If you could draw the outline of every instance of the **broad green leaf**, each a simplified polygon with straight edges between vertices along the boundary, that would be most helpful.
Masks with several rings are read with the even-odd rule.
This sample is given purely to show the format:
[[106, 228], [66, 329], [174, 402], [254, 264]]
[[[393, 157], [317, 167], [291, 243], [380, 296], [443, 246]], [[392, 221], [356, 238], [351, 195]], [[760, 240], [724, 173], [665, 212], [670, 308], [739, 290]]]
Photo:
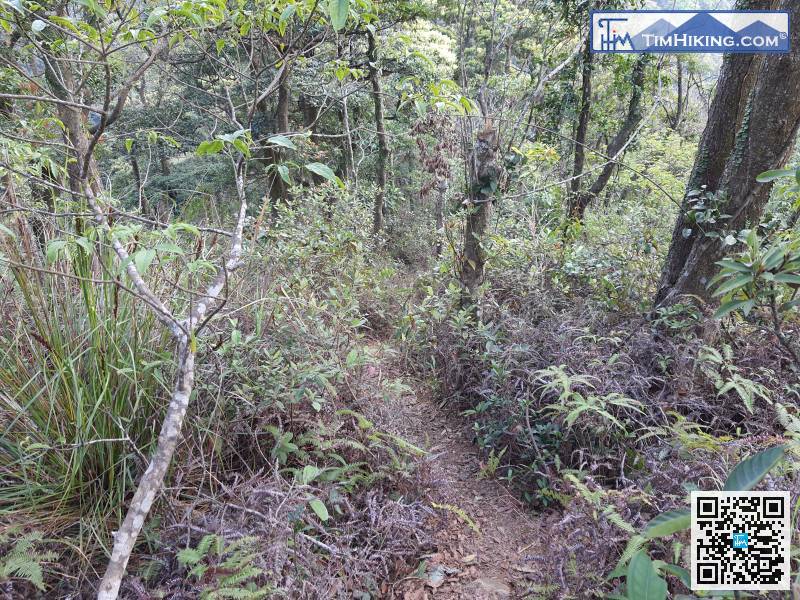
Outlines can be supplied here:
[[737, 276], [729, 280], [723, 284], [714, 292], [713, 296], [720, 296], [732, 291], [740, 288], [749, 283], [751, 283], [753, 279], [752, 274], [747, 273]]
[[737, 465], [730, 473], [723, 487], [723, 491], [749, 491], [759, 483], [768, 472], [778, 464], [783, 458], [785, 454], [785, 446], [777, 446], [758, 453], [748, 458]]
[[172, 242], [165, 241], [158, 244], [155, 249], [158, 251], [167, 253], [171, 254], [182, 255], [185, 253], [184, 249], [180, 246]]
[[777, 266], [783, 261], [785, 252], [783, 247], [779, 246], [776, 246], [769, 251], [763, 260], [764, 267], [767, 269], [771, 269]]
[[780, 169], [776, 170], [769, 170], [761, 173], [756, 177], [756, 181], [760, 183], [767, 183], [775, 180], [780, 178], [791, 177], [795, 176], [796, 169]]
[[250, 150], [248, 145], [246, 141], [242, 138], [238, 138], [233, 141], [233, 146], [246, 157], [250, 158]]
[[661, 568], [666, 572], [673, 575], [679, 579], [684, 586], [691, 589], [691, 578], [689, 573], [686, 569], [673, 564], [664, 563]]
[[318, 467], [311, 465], [306, 465], [303, 470], [300, 478], [303, 485], [306, 485], [310, 483], [320, 475], [322, 471]]
[[140, 275], [144, 274], [152, 262], [156, 255], [156, 251], [152, 249], [142, 249], [133, 254], [133, 261], [135, 266]]
[[732, 300], [721, 305], [714, 314], [714, 318], [720, 319], [726, 316], [730, 313], [736, 310], [741, 310], [747, 313], [755, 306], [755, 300], [749, 299], [743, 300]]
[[289, 168], [285, 165], [278, 165], [277, 170], [282, 180], [291, 186], [291, 180], [289, 174]]
[[672, 534], [689, 528], [691, 515], [688, 509], [674, 510], [665, 512], [654, 517], [645, 527], [643, 534], [647, 539], [651, 539], [668, 536]]
[[126, 152], [130, 154], [134, 143], [134, 140], [131, 138], [127, 138], [124, 143], [125, 145]]
[[156, 7], [150, 14], [146, 22], [146, 27], [150, 28], [153, 24], [162, 18], [167, 14], [167, 9], [164, 7]]
[[645, 551], [641, 550], [633, 556], [628, 567], [628, 572], [626, 581], [627, 587], [626, 596], [631, 600], [665, 600], [667, 596], [667, 587], [666, 583], [657, 573], [650, 558], [648, 556]]
[[209, 140], [201, 142], [198, 146], [196, 152], [197, 156], [202, 156], [210, 154], [215, 154], [221, 151], [224, 145], [223, 140], [219, 139]]
[[345, 25], [349, 14], [349, 0], [328, 0], [328, 12], [333, 28], [337, 31], [341, 30]]
[[320, 520], [324, 522], [328, 520], [329, 514], [327, 509], [325, 505], [321, 500], [315, 498], [310, 500], [309, 501], [309, 505], [314, 512]]
[[289, 137], [281, 134], [270, 136], [267, 141], [272, 144], [284, 147], [289, 149], [296, 150], [296, 146]]
[[333, 182], [341, 188], [345, 188], [343, 181], [335, 174], [331, 168], [324, 164], [317, 162], [305, 164], [307, 169], [321, 176], [329, 181]]
[[52, 240], [48, 245], [46, 251], [46, 256], [47, 262], [53, 262], [57, 259], [59, 252], [67, 246], [67, 242], [64, 240]]
[[780, 273], [774, 276], [774, 280], [775, 282], [796, 284], [800, 284], [800, 275], [785, 273]]
[[80, 246], [85, 252], [87, 256], [91, 254], [93, 247], [91, 242], [85, 237], [82, 236], [75, 239], [76, 244]]

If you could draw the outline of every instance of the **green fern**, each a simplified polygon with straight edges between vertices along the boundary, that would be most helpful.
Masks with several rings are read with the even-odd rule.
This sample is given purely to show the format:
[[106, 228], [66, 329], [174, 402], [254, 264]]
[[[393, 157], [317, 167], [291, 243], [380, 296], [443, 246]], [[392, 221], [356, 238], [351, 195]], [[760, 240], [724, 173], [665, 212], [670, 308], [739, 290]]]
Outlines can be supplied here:
[[178, 553], [177, 558], [181, 565], [190, 567], [189, 576], [199, 582], [209, 580], [208, 574], [212, 573], [212, 581], [201, 588], [200, 600], [233, 599], [253, 599], [262, 598], [275, 590], [258, 585], [257, 579], [264, 571], [253, 564], [259, 553], [257, 549], [257, 538], [245, 537], [226, 543], [223, 537], [215, 534], [208, 534], [202, 538], [195, 548], [185, 548]]
[[56, 553], [52, 551], [44, 551], [37, 547], [42, 538], [41, 532], [31, 532], [11, 542], [10, 534], [0, 537], [0, 547], [6, 543], [10, 543], [10, 548], [6, 548], [4, 552], [0, 552], [0, 582], [10, 581], [15, 579], [29, 582], [40, 590], [45, 591], [43, 563], [54, 561], [57, 557]]

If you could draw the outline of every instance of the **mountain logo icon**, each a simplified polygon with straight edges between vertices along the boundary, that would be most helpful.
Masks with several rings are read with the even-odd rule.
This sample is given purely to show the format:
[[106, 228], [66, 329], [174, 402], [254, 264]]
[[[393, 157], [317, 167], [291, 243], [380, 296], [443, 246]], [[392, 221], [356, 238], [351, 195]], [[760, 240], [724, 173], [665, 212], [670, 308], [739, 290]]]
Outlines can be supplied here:
[[707, 53], [787, 53], [790, 49], [789, 15], [786, 11], [591, 11], [591, 47], [593, 52], [618, 53], [644, 52], [663, 53], [698, 52]]

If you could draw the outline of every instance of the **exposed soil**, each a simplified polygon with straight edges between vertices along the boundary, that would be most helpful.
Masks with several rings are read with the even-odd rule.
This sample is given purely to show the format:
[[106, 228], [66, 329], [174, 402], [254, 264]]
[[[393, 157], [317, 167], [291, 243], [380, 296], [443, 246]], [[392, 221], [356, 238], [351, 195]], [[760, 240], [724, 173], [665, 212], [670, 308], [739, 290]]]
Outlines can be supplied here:
[[[434, 511], [429, 525], [434, 531], [434, 550], [418, 559], [425, 566], [394, 584], [388, 597], [406, 600], [449, 599], [492, 600], [506, 598], [536, 598], [543, 589], [538, 585], [548, 580], [540, 571], [549, 544], [544, 537], [546, 516], [533, 515], [501, 482], [486, 475], [477, 447], [473, 444], [468, 422], [453, 409], [440, 405], [426, 382], [402, 378], [403, 382], [414, 390], [402, 397], [402, 403], [373, 401], [363, 410], [383, 428], [426, 450], [428, 454], [425, 459], [432, 484], [425, 492]], [[368, 347], [375, 360], [375, 365], [366, 367], [364, 377], [374, 381], [373, 391], [380, 389], [382, 380], [402, 375], [393, 368], [392, 348], [373, 341]]]

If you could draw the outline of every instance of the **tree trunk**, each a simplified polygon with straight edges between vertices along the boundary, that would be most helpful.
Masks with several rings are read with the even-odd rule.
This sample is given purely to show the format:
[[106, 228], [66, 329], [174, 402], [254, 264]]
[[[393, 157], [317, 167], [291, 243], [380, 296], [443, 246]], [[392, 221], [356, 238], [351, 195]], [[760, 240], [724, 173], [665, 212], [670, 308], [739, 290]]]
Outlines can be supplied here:
[[[350, 123], [347, 89], [344, 83], [340, 82], [339, 87], [341, 98], [341, 105], [338, 112], [340, 120], [342, 135], [341, 139], [342, 157], [341, 173], [345, 181], [357, 184], [357, 178], [355, 168], [352, 133]], [[337, 58], [342, 59], [344, 52], [343, 44], [340, 42], [337, 46]]]
[[449, 187], [447, 178], [443, 178], [438, 182], [437, 189], [437, 194], [435, 204], [435, 224], [437, 235], [436, 234], [435, 254], [437, 257], [441, 255], [443, 247], [442, 240], [442, 230], [444, 226], [444, 210], [445, 198]]
[[[279, 80], [277, 102], [274, 119], [275, 127], [275, 133], [279, 134], [289, 132], [290, 89], [289, 84], [290, 71], [287, 65], [284, 69]], [[273, 211], [279, 202], [284, 202], [289, 199], [288, 186], [276, 169], [283, 161], [285, 153], [280, 146], [274, 146], [269, 151], [271, 164], [275, 166], [271, 173], [269, 192]]]
[[134, 153], [132, 151], [128, 153], [128, 157], [132, 172], [134, 183], [136, 187], [137, 200], [140, 211], [145, 216], [150, 216], [150, 210], [149, 203], [144, 193], [140, 170], [138, 161]]
[[368, 47], [369, 77], [374, 107], [374, 116], [378, 142], [377, 163], [376, 167], [377, 187], [373, 210], [373, 233], [379, 233], [383, 227], [385, 206], [385, 191], [387, 179], [386, 167], [388, 162], [389, 152], [388, 142], [385, 127], [380, 71], [377, 64], [377, 52], [374, 34], [368, 31]]
[[645, 73], [645, 68], [648, 58], [648, 54], [642, 54], [633, 67], [631, 80], [632, 86], [632, 92], [626, 116], [621, 128], [608, 145], [605, 154], [608, 158], [599, 175], [587, 192], [580, 193], [574, 198], [571, 208], [571, 217], [576, 220], [582, 221], [587, 207], [592, 200], [600, 195], [605, 188], [617, 164], [616, 159], [627, 145], [643, 118], [642, 101]]
[[582, 58], [582, 84], [581, 103], [575, 137], [574, 160], [572, 175], [573, 178], [570, 183], [570, 191], [572, 195], [576, 194], [580, 187], [579, 175], [583, 172], [585, 161], [585, 146], [590, 114], [592, 89], [592, 62], [593, 58], [589, 39], [587, 35]]
[[496, 187], [499, 170], [496, 163], [497, 145], [498, 145], [497, 132], [492, 126], [487, 126], [477, 137], [470, 161], [469, 200], [467, 211], [463, 254], [461, 264], [461, 280], [467, 293], [462, 299], [462, 305], [474, 304], [477, 294], [477, 290], [483, 281], [486, 258], [486, 254], [482, 243], [489, 225], [492, 205], [492, 187]]
[[673, 130], [678, 131], [682, 123], [685, 109], [685, 104], [688, 100], [688, 93], [684, 93], [684, 71], [683, 62], [679, 53], [676, 57], [677, 81], [676, 80], [677, 91], [677, 100], [675, 112], [673, 116], [670, 120], [670, 125]]
[[[784, 166], [793, 148], [800, 119], [800, 49], [800, 28], [794, 27], [791, 33], [791, 53], [778, 55], [730, 55], [725, 58], [712, 105], [689, 182], [688, 191], [702, 189], [720, 214], [731, 215], [728, 219], [720, 220], [714, 225], [697, 226], [692, 210], [694, 195], [687, 193], [678, 216], [656, 299], [656, 304], [675, 302], [681, 295], [692, 294], [708, 301], [712, 292], [705, 287], [716, 271], [716, 262], [725, 255], [719, 240], [705, 234], [737, 230], [757, 224], [769, 196], [771, 184], [758, 184], [755, 179], [760, 172]], [[800, 4], [792, 0], [781, 0], [779, 8], [788, 10], [795, 24], [800, 18]], [[752, 8], [770, 8], [770, 2], [763, 0]]]

